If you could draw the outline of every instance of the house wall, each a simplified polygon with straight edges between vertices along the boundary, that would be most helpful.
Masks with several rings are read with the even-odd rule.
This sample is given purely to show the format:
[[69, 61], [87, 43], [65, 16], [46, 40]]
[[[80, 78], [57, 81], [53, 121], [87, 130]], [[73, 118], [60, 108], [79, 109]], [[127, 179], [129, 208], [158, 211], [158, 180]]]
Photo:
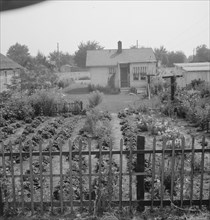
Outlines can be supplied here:
[[6, 71], [0, 71], [0, 92], [2, 92], [6, 90], [7, 90], [7, 85], [10, 85], [11, 83], [11, 81], [12, 77], [18, 74], [18, 71], [8, 70], [4, 70]]
[[[147, 77], [144, 76], [149, 75], [155, 75], [156, 73], [156, 63], [136, 63], [134, 64], [130, 64], [130, 85], [131, 87], [142, 88], [147, 86]], [[138, 79], [133, 75], [137, 74], [139, 76]]]
[[[90, 84], [90, 74], [91, 73], [87, 72], [83, 71], [85, 72], [60, 72], [55, 74], [59, 77], [60, 80], [65, 80], [67, 82], [71, 83], [73, 79], [76, 83], [86, 84]], [[85, 77], [89, 78], [89, 79], [81, 80], [81, 77]]]
[[95, 85], [106, 86], [107, 86], [109, 75], [109, 68], [107, 67], [93, 67], [89, 68], [89, 69], [91, 81], [91, 84]]
[[[147, 84], [147, 77], [144, 79], [139, 78], [139, 80], [135, 80], [133, 75], [134, 73], [134, 68], [139, 68], [139, 71], [144, 67], [146, 71], [145, 72], [146, 75], [151, 74], [156, 74], [156, 63], [135, 63], [131, 64], [130, 65], [129, 73], [130, 75], [130, 86], [132, 87], [141, 88], [146, 86]], [[91, 80], [91, 84], [103, 86], [107, 86], [108, 80], [111, 76], [110, 71], [110, 67], [91, 67], [89, 69]], [[112, 67], [116, 69], [115, 78], [115, 86], [116, 88], [120, 88], [120, 71], [119, 65], [114, 67]]]

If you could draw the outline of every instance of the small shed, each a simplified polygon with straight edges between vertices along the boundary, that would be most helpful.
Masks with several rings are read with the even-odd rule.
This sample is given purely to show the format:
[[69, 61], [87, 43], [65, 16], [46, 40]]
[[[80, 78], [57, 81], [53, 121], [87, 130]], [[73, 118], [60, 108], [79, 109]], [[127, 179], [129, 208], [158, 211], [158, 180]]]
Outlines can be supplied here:
[[200, 80], [198, 79], [208, 82], [210, 82], [210, 62], [201, 62], [197, 63], [174, 63], [176, 71], [180, 72], [181, 70], [183, 77], [182, 82], [183, 86], [187, 86], [186, 85], [191, 83], [192, 80]]

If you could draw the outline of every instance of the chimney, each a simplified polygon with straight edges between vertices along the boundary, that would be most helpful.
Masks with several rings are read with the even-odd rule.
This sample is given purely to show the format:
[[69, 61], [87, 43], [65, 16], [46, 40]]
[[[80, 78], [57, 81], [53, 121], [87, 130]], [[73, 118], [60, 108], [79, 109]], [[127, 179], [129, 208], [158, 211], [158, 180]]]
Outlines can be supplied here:
[[122, 42], [120, 41], [118, 41], [118, 48], [117, 53], [122, 53]]

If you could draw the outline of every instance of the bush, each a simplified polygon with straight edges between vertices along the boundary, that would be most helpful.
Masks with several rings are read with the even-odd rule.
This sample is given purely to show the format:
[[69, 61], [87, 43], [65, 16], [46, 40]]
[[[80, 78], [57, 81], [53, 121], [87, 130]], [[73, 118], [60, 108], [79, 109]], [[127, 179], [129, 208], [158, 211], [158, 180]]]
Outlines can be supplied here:
[[30, 97], [30, 102], [33, 108], [34, 108], [35, 114], [37, 116], [42, 114], [46, 116], [52, 116], [54, 113], [55, 108], [54, 108], [56, 104], [64, 103], [64, 101], [61, 94], [56, 90], [41, 90], [39, 91], [38, 91]]
[[138, 94], [137, 93], [137, 89], [134, 87], [130, 87], [130, 93]]
[[58, 81], [57, 84], [58, 88], [65, 88], [69, 86], [69, 85], [73, 82], [68, 80], [68, 79], [62, 79]]
[[34, 111], [31, 105], [27, 96], [22, 96], [19, 94], [18, 94], [11, 96], [11, 98], [7, 101], [4, 104], [4, 106], [2, 110], [2, 117], [6, 120], [14, 118], [18, 120], [24, 120], [29, 117], [33, 117], [34, 115]]
[[89, 107], [92, 108], [96, 107], [98, 105], [102, 102], [103, 96], [103, 94], [101, 92], [97, 91], [93, 91], [90, 95], [89, 100], [88, 98], [89, 103]]
[[160, 95], [158, 94], [162, 93], [169, 87], [169, 83], [166, 81], [161, 77], [152, 77], [150, 85], [151, 94], [154, 95]]

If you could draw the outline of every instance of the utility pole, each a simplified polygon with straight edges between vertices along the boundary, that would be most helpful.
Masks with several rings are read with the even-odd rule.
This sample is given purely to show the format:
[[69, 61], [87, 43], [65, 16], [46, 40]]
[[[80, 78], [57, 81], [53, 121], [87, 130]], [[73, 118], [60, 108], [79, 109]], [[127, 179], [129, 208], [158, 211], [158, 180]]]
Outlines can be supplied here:
[[136, 42], [136, 48], [138, 48], [138, 39]]

